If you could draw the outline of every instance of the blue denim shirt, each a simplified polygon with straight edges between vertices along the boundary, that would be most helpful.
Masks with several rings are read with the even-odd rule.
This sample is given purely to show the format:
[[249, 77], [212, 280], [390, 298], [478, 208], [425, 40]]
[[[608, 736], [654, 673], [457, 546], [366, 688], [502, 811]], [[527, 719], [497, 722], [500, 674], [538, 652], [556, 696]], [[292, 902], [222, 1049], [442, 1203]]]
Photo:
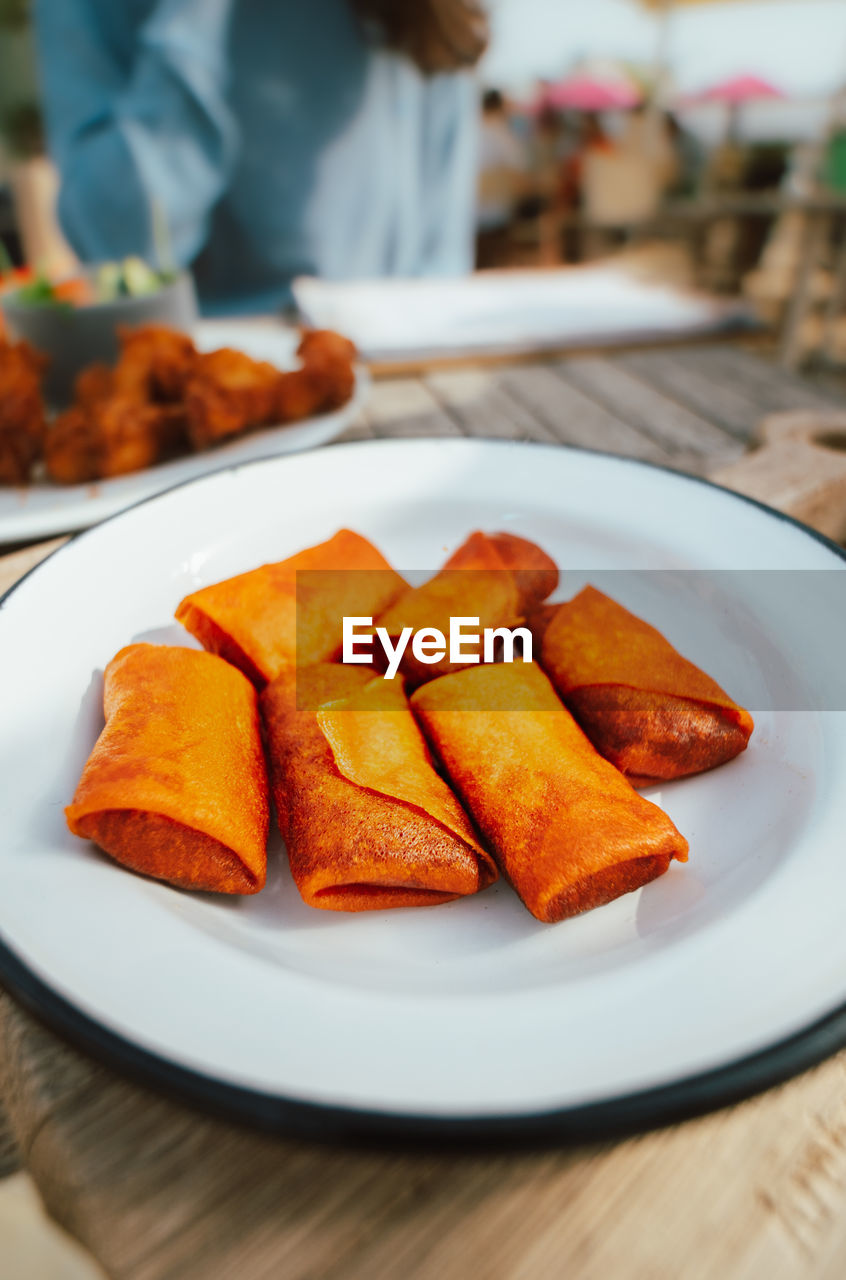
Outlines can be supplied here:
[[466, 73], [424, 77], [408, 59], [371, 47], [363, 38], [347, 0], [36, 0], [35, 14], [49, 141], [61, 175], [59, 218], [72, 247], [86, 262], [152, 252], [152, 205], [163, 211], [179, 264], [193, 264], [206, 310], [259, 310], [288, 301], [290, 279], [303, 272], [333, 278], [460, 273], [470, 268], [475, 172], [475, 86]]

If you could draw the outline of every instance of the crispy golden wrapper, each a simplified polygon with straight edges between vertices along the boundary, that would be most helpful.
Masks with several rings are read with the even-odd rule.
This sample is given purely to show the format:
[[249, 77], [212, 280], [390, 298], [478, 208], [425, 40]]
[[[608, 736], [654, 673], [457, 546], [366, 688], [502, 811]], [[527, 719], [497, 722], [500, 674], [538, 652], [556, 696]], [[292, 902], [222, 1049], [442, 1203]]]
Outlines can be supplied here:
[[466, 810], [525, 905], [539, 920], [550, 923], [599, 906], [635, 889], [664, 873], [672, 859], [687, 861], [688, 845], [666, 814], [635, 791], [623, 775], [597, 753], [564, 706], [537, 664], [520, 662], [476, 666], [426, 684], [413, 695], [410, 703]]
[[640, 786], [697, 773], [721, 765], [745, 750], [754, 727], [751, 714], [732, 700], [709, 676], [679, 654], [657, 630], [590, 585], [569, 602], [542, 608], [531, 619], [540, 661], [564, 701], [600, 753]]
[[236, 894], [254, 894], [265, 885], [266, 843], [269, 819], [268, 789], [255, 691], [242, 674], [215, 656], [188, 648], [134, 644], [120, 651], [105, 670], [104, 694], [106, 724], [86, 764], [66, 816], [71, 832], [93, 841], [128, 868], [186, 888]]
[[273, 791], [280, 827], [288, 849], [293, 878], [304, 900], [314, 907], [344, 911], [433, 905], [481, 890], [496, 878], [496, 870], [455, 796], [434, 769], [421, 734], [410, 711], [400, 681], [387, 682], [359, 668], [325, 664], [285, 673], [267, 687], [260, 698], [268, 746]]

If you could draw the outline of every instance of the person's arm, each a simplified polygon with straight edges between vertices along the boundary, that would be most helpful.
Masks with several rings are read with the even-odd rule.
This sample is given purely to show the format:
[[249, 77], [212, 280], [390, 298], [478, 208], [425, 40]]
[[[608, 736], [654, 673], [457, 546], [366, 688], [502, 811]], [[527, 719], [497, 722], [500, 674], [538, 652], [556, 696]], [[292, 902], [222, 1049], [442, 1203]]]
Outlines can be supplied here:
[[210, 212], [228, 184], [237, 142], [234, 122], [226, 101], [227, 36], [234, 0], [160, 0], [138, 33], [133, 65], [127, 69], [104, 35], [103, 6], [94, 0], [36, 0], [35, 17], [50, 149], [61, 172], [59, 219], [72, 247], [85, 260], [109, 259], [131, 254], [152, 255], [152, 207], [157, 205], [166, 221], [177, 263], [189, 264], [205, 242]]

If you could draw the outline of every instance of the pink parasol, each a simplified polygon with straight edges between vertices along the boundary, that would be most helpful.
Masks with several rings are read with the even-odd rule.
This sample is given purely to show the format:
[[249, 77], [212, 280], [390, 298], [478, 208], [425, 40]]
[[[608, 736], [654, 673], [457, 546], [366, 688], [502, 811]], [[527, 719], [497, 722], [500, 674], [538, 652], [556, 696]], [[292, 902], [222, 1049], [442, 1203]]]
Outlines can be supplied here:
[[777, 88], [763, 79], [749, 74], [737, 76], [715, 85], [697, 94], [686, 98], [689, 103], [718, 102], [736, 105], [751, 101], [765, 99], [783, 99], [785, 95]]
[[641, 100], [641, 94], [635, 86], [622, 80], [604, 79], [586, 74], [575, 74], [546, 88], [536, 108], [551, 107], [561, 110], [596, 111], [634, 108]]
[[681, 105], [697, 105], [707, 103], [723, 103], [726, 109], [726, 141], [737, 140], [740, 131], [739, 126], [741, 109], [745, 104], [756, 101], [784, 99], [785, 95], [770, 83], [754, 75], [743, 74], [719, 83], [706, 90], [682, 100]]

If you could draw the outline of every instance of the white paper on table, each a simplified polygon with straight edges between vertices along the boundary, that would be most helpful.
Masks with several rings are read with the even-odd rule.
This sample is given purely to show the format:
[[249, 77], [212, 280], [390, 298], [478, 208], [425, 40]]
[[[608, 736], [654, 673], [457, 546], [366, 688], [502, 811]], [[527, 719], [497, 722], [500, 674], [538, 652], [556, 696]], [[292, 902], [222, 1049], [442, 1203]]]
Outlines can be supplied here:
[[303, 320], [310, 325], [335, 329], [353, 338], [365, 359], [386, 360], [486, 352], [513, 352], [705, 333], [752, 325], [753, 316], [745, 304], [684, 292], [676, 288], [643, 281], [614, 266], [591, 266], [545, 270], [488, 271], [458, 278], [388, 279], [338, 282], [300, 276], [292, 287]]

